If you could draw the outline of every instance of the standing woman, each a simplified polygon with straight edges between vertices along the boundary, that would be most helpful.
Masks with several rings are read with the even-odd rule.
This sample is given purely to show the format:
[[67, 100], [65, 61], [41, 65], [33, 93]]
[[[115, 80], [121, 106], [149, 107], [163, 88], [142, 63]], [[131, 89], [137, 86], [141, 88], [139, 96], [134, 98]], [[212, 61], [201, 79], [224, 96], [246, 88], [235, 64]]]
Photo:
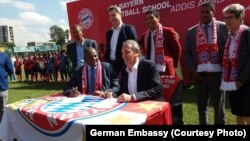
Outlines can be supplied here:
[[243, 21], [245, 13], [244, 7], [239, 4], [232, 4], [223, 9], [224, 20], [229, 31], [227, 40], [224, 51], [223, 61], [222, 80], [221, 87], [220, 85], [221, 90], [229, 92], [229, 97], [231, 108], [231, 113], [237, 116], [237, 124], [242, 125], [250, 125], [250, 92], [249, 94], [250, 88], [250, 30], [248, 26], [243, 25]]

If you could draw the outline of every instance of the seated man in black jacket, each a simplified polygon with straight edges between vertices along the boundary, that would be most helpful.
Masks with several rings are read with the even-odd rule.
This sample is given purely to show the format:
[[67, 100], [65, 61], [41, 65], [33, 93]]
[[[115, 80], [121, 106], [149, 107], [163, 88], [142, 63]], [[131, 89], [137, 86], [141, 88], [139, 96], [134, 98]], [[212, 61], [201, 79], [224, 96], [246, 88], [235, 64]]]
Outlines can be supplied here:
[[64, 95], [68, 96], [69, 97], [75, 97], [81, 94], [85, 94], [98, 95], [106, 97], [105, 94], [106, 90], [111, 91], [116, 94], [119, 90], [119, 84], [116, 73], [112, 65], [108, 63], [102, 62], [99, 61], [98, 54], [95, 48], [91, 47], [89, 47], [85, 49], [85, 53], [84, 57], [85, 63], [81, 68], [77, 69], [69, 81], [66, 85], [64, 89]]
[[147, 60], [140, 58], [141, 54], [140, 53], [140, 49], [139, 45], [136, 41], [132, 40], [127, 40], [123, 42], [122, 51], [122, 57], [126, 65], [121, 69], [120, 76], [120, 86], [121, 88], [118, 94], [117, 102], [137, 102], [147, 100], [152, 100], [163, 101], [162, 93], [162, 86], [160, 82], [160, 77], [159, 72], [156, 68], [156, 64], [153, 61]]

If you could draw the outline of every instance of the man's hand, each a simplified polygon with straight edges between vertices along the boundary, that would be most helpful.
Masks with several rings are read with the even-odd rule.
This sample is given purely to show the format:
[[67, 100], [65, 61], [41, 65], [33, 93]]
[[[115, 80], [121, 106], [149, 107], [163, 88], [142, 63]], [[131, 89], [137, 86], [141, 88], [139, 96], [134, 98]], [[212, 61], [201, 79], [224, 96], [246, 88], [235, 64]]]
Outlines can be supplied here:
[[124, 93], [117, 98], [117, 102], [121, 103], [126, 102], [130, 102], [132, 98], [132, 95], [131, 95]]
[[76, 97], [82, 94], [77, 90], [78, 88], [77, 87], [73, 87], [71, 91], [70, 92], [69, 97]]
[[238, 90], [242, 85], [243, 84], [238, 81], [236, 81], [236, 86]]
[[104, 91], [96, 90], [93, 95], [98, 96], [105, 98], [106, 98], [106, 96]]
[[199, 75], [200, 74], [195, 71], [193, 71], [192, 74], [193, 77], [198, 80], [202, 80], [202, 77]]
[[102, 91], [96, 90], [98, 91], [95, 91], [93, 95], [98, 96], [105, 98], [111, 98], [115, 97], [115, 94], [111, 91], [104, 91], [106, 92]]

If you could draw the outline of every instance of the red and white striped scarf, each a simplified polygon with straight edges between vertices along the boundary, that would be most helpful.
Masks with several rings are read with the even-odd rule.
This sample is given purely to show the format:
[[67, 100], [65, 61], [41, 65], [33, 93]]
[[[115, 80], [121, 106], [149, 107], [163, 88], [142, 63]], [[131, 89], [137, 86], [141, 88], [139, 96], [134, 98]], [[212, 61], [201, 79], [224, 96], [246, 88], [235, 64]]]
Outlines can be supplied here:
[[[163, 28], [161, 24], [159, 24], [157, 29], [156, 32], [155, 45], [155, 63], [158, 64], [165, 64], [164, 51], [164, 47], [163, 43], [164, 39], [163, 34]], [[145, 50], [144, 54], [147, 55], [149, 53], [148, 50], [148, 37], [150, 33], [150, 32], [151, 31], [147, 30], [144, 37], [144, 52]]]
[[[102, 86], [102, 70], [101, 63], [98, 59], [97, 68], [96, 80], [95, 85], [95, 90], [101, 90]], [[82, 93], [86, 94], [88, 93], [87, 88], [87, 79], [88, 81], [87, 69], [88, 67], [85, 63], [84, 66], [82, 70]]]
[[[228, 36], [225, 47], [223, 56], [222, 75], [222, 80], [221, 84], [220, 89], [226, 91], [232, 91], [237, 90], [236, 81], [239, 72], [238, 63], [238, 52], [240, 41], [243, 31], [244, 31], [248, 28], [247, 27], [243, 25], [242, 24], [236, 32], [234, 38], [235, 36], [235, 39], [233, 45], [232, 50], [230, 50], [230, 45], [232, 41], [231, 39], [232, 35], [230, 36]], [[232, 53], [231, 54], [231, 55], [228, 54]]]
[[208, 42], [206, 36], [205, 31], [204, 31], [201, 23], [197, 25], [196, 35], [197, 61], [198, 61], [197, 72], [220, 72], [221, 70], [221, 66], [219, 63], [219, 55], [217, 41], [217, 23], [215, 18], [213, 18], [212, 21], [212, 34], [210, 34], [212, 41], [211, 39], [211, 43]]

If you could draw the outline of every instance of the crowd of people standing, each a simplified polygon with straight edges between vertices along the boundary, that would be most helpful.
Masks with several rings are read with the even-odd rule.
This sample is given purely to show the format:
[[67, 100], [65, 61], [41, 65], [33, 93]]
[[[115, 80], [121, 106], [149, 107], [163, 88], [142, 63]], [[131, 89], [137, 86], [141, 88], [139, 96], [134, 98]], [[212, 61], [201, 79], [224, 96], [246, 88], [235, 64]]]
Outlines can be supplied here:
[[[50, 82], [65, 81], [65, 82], [71, 77], [72, 71], [72, 65], [71, 61], [67, 56], [64, 50], [61, 50], [60, 53], [57, 51], [53, 52], [49, 52], [33, 54], [26, 53], [21, 56], [12, 56], [16, 59], [12, 59], [15, 72], [16, 77], [16, 81], [21, 82], [26, 82], [41, 81]], [[24, 78], [22, 78], [22, 73], [24, 73]]]

